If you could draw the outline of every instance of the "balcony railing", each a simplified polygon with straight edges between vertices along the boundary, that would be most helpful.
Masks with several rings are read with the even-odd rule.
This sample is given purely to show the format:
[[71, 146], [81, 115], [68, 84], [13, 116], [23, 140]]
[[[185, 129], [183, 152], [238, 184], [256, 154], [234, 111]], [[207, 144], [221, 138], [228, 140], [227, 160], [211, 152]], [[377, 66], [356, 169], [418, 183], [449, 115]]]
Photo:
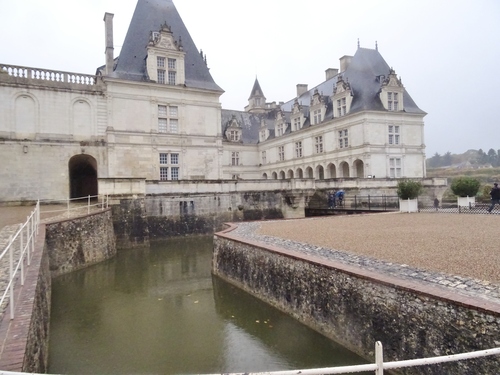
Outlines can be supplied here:
[[89, 86], [97, 84], [97, 77], [93, 75], [60, 71], [56, 71], [45, 69], [2, 64], [0, 64], [0, 78], [2, 73], [7, 73], [8, 76], [19, 78], [40, 81], [53, 82], [77, 84]]

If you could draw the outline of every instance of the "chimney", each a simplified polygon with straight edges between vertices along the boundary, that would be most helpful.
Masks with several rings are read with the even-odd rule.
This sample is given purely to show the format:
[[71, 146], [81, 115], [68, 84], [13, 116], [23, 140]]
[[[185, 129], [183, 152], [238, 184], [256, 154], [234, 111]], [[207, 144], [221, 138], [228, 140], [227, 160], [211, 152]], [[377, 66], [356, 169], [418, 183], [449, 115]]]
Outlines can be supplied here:
[[339, 59], [340, 61], [340, 72], [345, 72], [345, 71], [349, 66], [353, 57], [351, 56], [345, 55]]
[[301, 97], [300, 96], [308, 91], [308, 85], [306, 84], [298, 84], [296, 85], [297, 91], [297, 97]]
[[336, 76], [337, 75], [339, 70], [335, 68], [329, 68], [325, 71], [326, 79], [327, 80], [328, 80]]
[[105, 28], [105, 57], [106, 61], [105, 66], [105, 75], [111, 74], [113, 70], [114, 60], [113, 34], [113, 20], [114, 14], [108, 13], [106, 12], [104, 16]]

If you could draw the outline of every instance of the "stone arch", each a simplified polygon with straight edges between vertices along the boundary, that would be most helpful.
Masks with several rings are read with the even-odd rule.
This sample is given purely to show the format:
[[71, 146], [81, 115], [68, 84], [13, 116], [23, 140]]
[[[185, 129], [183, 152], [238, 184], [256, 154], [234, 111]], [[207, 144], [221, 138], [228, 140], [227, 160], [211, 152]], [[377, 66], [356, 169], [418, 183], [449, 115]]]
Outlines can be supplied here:
[[339, 167], [339, 171], [342, 177], [347, 178], [345, 177], [350, 177], [349, 168], [349, 164], [346, 162], [344, 161], [340, 163]]
[[71, 158], [68, 163], [69, 172], [70, 194], [70, 198], [74, 198], [90, 196], [94, 196], [98, 194], [97, 169], [97, 164], [96, 159], [89, 155], [82, 154], [80, 155], [76, 155]]
[[85, 136], [87, 137], [93, 135], [92, 109], [92, 105], [86, 98], [80, 97], [74, 99], [72, 103], [72, 131], [74, 135]]
[[267, 173], [263, 173], [262, 178], [267, 180], [268, 178]]
[[19, 138], [23, 138], [34, 139], [36, 131], [38, 133], [38, 103], [35, 97], [27, 92], [22, 92], [14, 98], [14, 130]]
[[305, 171], [305, 178], [314, 178], [313, 170], [312, 167], [307, 167]]
[[303, 170], [300, 168], [299, 167], [296, 171], [295, 176], [296, 174], [297, 178], [302, 178], [300, 179], [304, 178], [303, 175]]
[[276, 172], [272, 172], [272, 178], [273, 180], [277, 180], [278, 178], [277, 173]]
[[279, 173], [279, 179], [285, 179], [285, 173], [282, 169]]
[[357, 178], [363, 178], [365, 177], [364, 168], [364, 163], [362, 160], [358, 159], [356, 159], [353, 164]]
[[316, 178], [320, 180], [323, 180], [325, 177], [324, 169], [322, 165], [318, 165], [316, 168]]
[[289, 179], [293, 179], [294, 177], [294, 173], [292, 169], [289, 169], [287, 172], [287, 178]]
[[336, 178], [337, 176], [336, 167], [334, 163], [329, 163], [327, 167], [327, 177], [330, 178]]

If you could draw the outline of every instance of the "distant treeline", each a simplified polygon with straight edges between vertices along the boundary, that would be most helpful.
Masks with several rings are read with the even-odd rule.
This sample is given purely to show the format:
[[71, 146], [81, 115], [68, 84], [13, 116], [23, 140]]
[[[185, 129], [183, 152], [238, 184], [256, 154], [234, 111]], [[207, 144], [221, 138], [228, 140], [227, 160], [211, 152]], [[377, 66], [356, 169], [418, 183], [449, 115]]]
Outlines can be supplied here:
[[437, 153], [432, 157], [427, 159], [426, 162], [428, 168], [436, 168], [469, 163], [472, 165], [487, 165], [489, 164], [494, 167], [500, 166], [500, 150], [496, 151], [492, 148], [486, 153], [481, 149], [477, 150], [470, 150], [462, 154], [452, 154], [448, 151], [443, 156]]

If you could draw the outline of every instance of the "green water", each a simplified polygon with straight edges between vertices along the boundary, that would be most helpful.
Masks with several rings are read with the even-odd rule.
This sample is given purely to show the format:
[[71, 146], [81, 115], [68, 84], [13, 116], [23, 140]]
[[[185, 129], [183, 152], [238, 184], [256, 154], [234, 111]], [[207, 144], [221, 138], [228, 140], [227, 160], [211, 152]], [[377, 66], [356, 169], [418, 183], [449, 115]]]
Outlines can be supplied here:
[[155, 244], [149, 249], [120, 251], [116, 258], [53, 280], [49, 354], [49, 372], [63, 374], [173, 374], [269, 371], [366, 363], [363, 359], [263, 302], [211, 275], [212, 236], [175, 239]]

